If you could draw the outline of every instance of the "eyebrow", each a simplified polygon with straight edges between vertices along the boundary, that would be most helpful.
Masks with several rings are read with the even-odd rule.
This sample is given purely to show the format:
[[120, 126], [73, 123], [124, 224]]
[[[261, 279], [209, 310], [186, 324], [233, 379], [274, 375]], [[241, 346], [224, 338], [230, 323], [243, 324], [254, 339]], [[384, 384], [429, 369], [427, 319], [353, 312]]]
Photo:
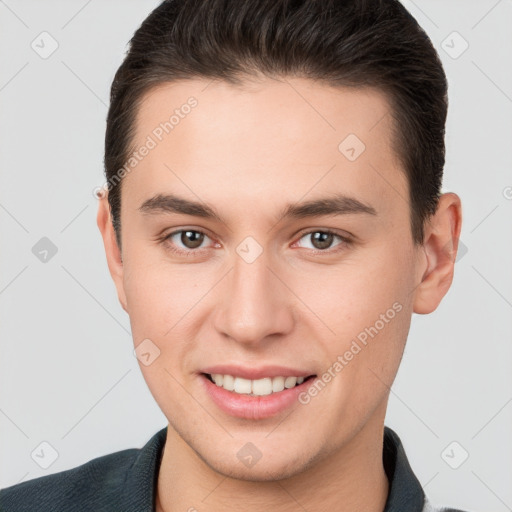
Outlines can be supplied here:
[[[377, 215], [377, 211], [370, 205], [365, 204], [354, 198], [341, 194], [329, 197], [321, 198], [297, 204], [289, 204], [284, 207], [279, 217], [283, 219], [299, 219], [320, 216], [362, 213], [372, 215]], [[166, 195], [159, 194], [145, 201], [138, 209], [144, 214], [172, 213], [189, 215], [209, 219], [214, 219], [224, 223], [222, 216], [218, 214], [214, 208], [204, 203], [182, 198], [172, 194]]]
[[303, 203], [287, 205], [281, 213], [282, 218], [293, 218], [297, 219], [325, 215], [339, 215], [357, 213], [363, 213], [373, 215], [377, 215], [377, 211], [372, 206], [365, 204], [354, 198], [344, 195], [333, 195], [335, 196], [308, 201]]

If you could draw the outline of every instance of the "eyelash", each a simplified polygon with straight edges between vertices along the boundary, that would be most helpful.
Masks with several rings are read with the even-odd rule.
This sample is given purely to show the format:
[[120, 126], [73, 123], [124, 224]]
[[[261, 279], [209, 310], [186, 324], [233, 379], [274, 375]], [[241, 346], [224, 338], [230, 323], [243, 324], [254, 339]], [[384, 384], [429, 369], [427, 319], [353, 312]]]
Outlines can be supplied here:
[[[341, 251], [352, 244], [352, 241], [349, 237], [341, 235], [335, 231], [328, 229], [315, 229], [301, 233], [298, 239], [299, 241], [306, 236], [315, 233], [320, 233], [332, 235], [340, 239], [341, 243], [334, 247], [342, 247], [337, 249], [327, 249], [323, 250], [319, 249], [307, 249], [314, 254], [333, 254]], [[207, 233], [199, 230], [191, 229], [181, 229], [172, 232], [160, 239], [159, 242], [166, 246], [172, 253], [187, 257], [195, 256], [207, 248], [181, 250], [183, 249], [178, 249], [169, 241], [174, 235], [188, 231], [202, 234], [210, 238]]]

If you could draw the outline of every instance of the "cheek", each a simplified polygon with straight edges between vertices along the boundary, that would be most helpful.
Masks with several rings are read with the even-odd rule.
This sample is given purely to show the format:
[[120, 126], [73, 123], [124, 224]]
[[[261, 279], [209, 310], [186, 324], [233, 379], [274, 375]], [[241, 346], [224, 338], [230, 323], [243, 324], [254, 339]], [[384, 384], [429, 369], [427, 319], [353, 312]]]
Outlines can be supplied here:
[[305, 303], [311, 307], [315, 315], [308, 312], [306, 318], [311, 318], [310, 325], [315, 325], [315, 337], [325, 356], [326, 370], [336, 377], [325, 376], [332, 381], [332, 403], [343, 403], [355, 413], [372, 410], [388, 392], [398, 368], [408, 334], [412, 309], [412, 288], [414, 269], [412, 257], [405, 252], [401, 256], [391, 247], [386, 251], [373, 251], [373, 256], [359, 260], [354, 259], [327, 271], [319, 268], [315, 273], [310, 273], [296, 289]]
[[143, 258], [142, 254], [125, 259], [125, 269], [124, 284], [133, 339], [135, 347], [147, 339], [156, 345], [159, 352], [158, 358], [149, 366], [140, 365], [148, 384], [152, 379], [158, 388], [160, 380], [169, 380], [170, 376], [164, 372], [168, 371], [173, 375], [181, 375], [193, 366], [193, 358], [198, 349], [196, 342], [198, 338], [197, 329], [206, 323], [205, 297], [216, 281], [218, 275], [210, 268], [198, 268], [202, 265], [184, 265], [170, 264], [159, 257], [150, 260], [150, 253]]
[[[134, 346], [142, 353], [149, 351], [151, 359], [150, 364], [145, 364], [144, 358], [139, 355], [139, 367], [151, 393], [166, 415], [175, 414], [177, 409], [184, 400], [181, 388], [178, 382], [184, 382], [184, 369], [190, 366], [189, 356], [191, 335], [187, 322], [193, 311], [193, 306], [204, 293], [190, 280], [194, 276], [182, 267], [176, 265], [172, 267], [161, 262], [148, 263], [148, 259], [131, 257], [125, 259], [125, 273], [124, 282]], [[168, 410], [171, 402], [173, 406], [172, 411]]]
[[384, 313], [397, 302], [405, 309], [412, 299], [411, 291], [414, 286], [414, 266], [412, 258], [405, 249], [401, 255], [392, 247], [384, 247], [378, 249], [372, 248], [348, 258], [335, 265], [309, 265], [307, 269], [290, 273], [287, 278], [290, 286], [308, 309], [304, 318], [315, 317], [327, 328], [325, 332], [331, 338], [345, 339], [377, 321], [380, 315]]
[[128, 309], [133, 332], [145, 336], [163, 337], [191, 307], [200, 291], [197, 284], [193, 280], [193, 274], [183, 266], [176, 265], [172, 266], [160, 261], [149, 262], [148, 258], [135, 257], [127, 258], [125, 265], [124, 286], [128, 305]]

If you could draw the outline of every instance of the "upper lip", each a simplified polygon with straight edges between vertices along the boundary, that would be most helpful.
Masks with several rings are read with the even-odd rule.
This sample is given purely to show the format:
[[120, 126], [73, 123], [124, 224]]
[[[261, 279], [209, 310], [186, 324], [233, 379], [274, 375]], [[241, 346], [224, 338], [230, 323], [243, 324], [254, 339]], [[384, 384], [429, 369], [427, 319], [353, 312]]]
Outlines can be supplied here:
[[277, 365], [271, 365], [256, 367], [250, 367], [232, 364], [224, 364], [222, 365], [216, 365], [205, 368], [200, 372], [210, 374], [210, 375], [215, 374], [229, 375], [246, 379], [255, 380], [267, 377], [271, 378], [280, 376], [287, 377], [292, 376], [305, 378], [314, 374], [314, 372], [306, 371], [295, 368], [286, 367]]

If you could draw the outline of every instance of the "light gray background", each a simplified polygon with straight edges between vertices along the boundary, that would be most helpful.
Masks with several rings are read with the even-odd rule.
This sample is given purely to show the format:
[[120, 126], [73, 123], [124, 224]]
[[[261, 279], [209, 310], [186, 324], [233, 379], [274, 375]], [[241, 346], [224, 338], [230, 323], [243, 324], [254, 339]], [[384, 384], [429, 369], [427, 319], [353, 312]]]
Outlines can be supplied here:
[[[100, 455], [130, 447], [140, 447], [167, 422], [149, 392], [134, 357], [128, 317], [120, 307], [107, 267], [102, 242], [95, 221], [97, 202], [91, 191], [103, 183], [103, 144], [109, 89], [130, 37], [148, 13], [159, 3], [155, 0], [62, 0], [58, 1], [0, 0], [0, 344], [0, 487], [74, 467]], [[472, 511], [512, 511], [512, 408], [511, 347], [512, 289], [511, 251], [512, 177], [512, 0], [477, 0], [404, 0], [405, 5], [425, 28], [442, 57], [451, 87], [444, 190], [458, 192], [463, 202], [462, 250], [451, 289], [436, 312], [427, 316], [415, 315], [403, 361], [392, 389], [386, 423], [400, 435], [413, 468], [431, 501]], [[42, 469], [30, 456], [46, 440], [59, 454], [49, 469]], [[45, 30], [58, 42], [59, 48], [45, 60], [30, 47]], [[43, 264], [31, 250], [42, 237], [48, 237], [58, 248], [56, 255]], [[460, 461], [465, 449], [470, 457], [454, 470], [444, 460]], [[456, 59], [465, 42], [452, 32], [457, 31], [470, 47]]]

